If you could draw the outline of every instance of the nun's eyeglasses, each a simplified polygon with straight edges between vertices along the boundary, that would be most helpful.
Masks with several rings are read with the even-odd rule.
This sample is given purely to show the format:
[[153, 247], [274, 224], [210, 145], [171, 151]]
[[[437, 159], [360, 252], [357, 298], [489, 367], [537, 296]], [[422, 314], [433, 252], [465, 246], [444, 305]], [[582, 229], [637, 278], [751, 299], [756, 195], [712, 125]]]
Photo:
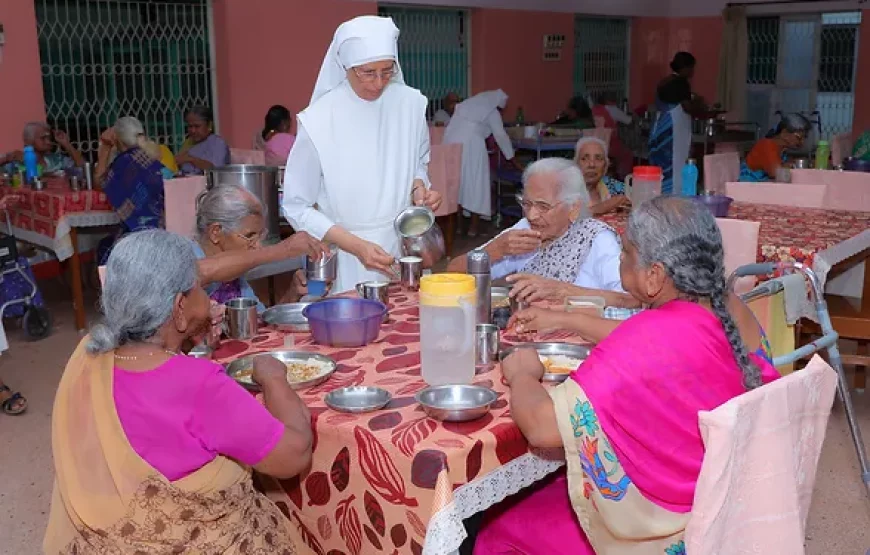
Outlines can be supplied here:
[[361, 70], [358, 68], [353, 68], [353, 70], [361, 82], [372, 82], [378, 79], [378, 77], [385, 82], [391, 80], [396, 72], [396, 68], [394, 64], [390, 69], [380, 71], [376, 70]]

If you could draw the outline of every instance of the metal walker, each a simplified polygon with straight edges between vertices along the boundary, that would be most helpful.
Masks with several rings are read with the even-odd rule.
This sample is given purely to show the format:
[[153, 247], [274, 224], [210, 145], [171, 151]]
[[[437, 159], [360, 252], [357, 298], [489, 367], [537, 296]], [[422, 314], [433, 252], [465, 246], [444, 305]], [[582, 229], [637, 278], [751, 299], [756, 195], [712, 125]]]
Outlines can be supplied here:
[[0, 236], [0, 284], [7, 275], [18, 274], [30, 285], [30, 292], [21, 297], [8, 300], [0, 306], [0, 318], [5, 312], [8, 307], [15, 304], [25, 304], [25, 310], [22, 320], [22, 327], [25, 337], [31, 341], [43, 339], [48, 336], [51, 330], [51, 317], [49, 312], [46, 308], [34, 305], [33, 301], [38, 291], [38, 286], [18, 262], [19, 255], [17, 247], [17, 240], [11, 233], [12, 228], [8, 212], [4, 210], [9, 235]]

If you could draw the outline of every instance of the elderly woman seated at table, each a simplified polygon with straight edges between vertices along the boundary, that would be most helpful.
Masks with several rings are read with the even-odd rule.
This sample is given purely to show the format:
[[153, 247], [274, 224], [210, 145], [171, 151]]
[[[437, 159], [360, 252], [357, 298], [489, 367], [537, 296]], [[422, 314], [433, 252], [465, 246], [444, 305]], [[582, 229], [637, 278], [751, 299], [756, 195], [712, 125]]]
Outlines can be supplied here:
[[[505, 277], [514, 284], [511, 294], [524, 301], [549, 300], [561, 301], [567, 296], [590, 294], [593, 290], [605, 298], [610, 306], [624, 306], [625, 301], [634, 306], [628, 296], [622, 293], [619, 272], [620, 242], [615, 231], [602, 222], [588, 217], [589, 196], [581, 171], [570, 161], [558, 158], [547, 158], [529, 165], [523, 175], [524, 193], [518, 200], [526, 216], [510, 229], [503, 232], [483, 247], [490, 256], [493, 279]], [[448, 266], [449, 271], [466, 272], [466, 257], [457, 257]]]
[[590, 199], [590, 208], [593, 215], [599, 215], [614, 211], [624, 206], [631, 205], [625, 194], [623, 183], [607, 175], [609, 164], [609, 156], [608, 145], [600, 139], [593, 137], [580, 138], [576, 145], [574, 161], [583, 173], [583, 176]]
[[807, 118], [800, 114], [793, 113], [783, 116], [776, 128], [765, 138], [758, 141], [749, 152], [741, 165], [739, 181], [746, 182], [763, 182], [777, 179], [777, 172], [784, 167], [788, 167], [786, 160], [786, 151], [800, 149], [803, 145], [806, 137], [811, 129], [811, 124]]
[[159, 229], [128, 235], [117, 244], [109, 259], [101, 301], [104, 317], [71, 355], [58, 389], [52, 416], [52, 443], [56, 475], [51, 511], [43, 546], [46, 553], [164, 553], [169, 545], [176, 552], [295, 552], [283, 514], [252, 486], [251, 469], [280, 478], [290, 478], [304, 469], [310, 461], [312, 438], [308, 409], [287, 383], [285, 365], [270, 357], [255, 358], [252, 379], [263, 388], [262, 403], [228, 377], [220, 364], [178, 354], [183, 342], [198, 338], [209, 326], [209, 298], [200, 285], [195, 254], [188, 240]]
[[145, 134], [144, 127], [139, 120], [133, 117], [126, 116], [119, 119], [114, 126], [107, 129], [101, 134], [97, 157], [97, 163], [94, 175], [95, 181], [101, 186], [105, 183], [106, 177], [111, 166], [120, 153], [131, 148], [119, 139], [118, 128], [122, 121], [127, 121], [126, 125], [141, 128], [141, 137], [137, 137], [137, 141], [135, 145], [143, 149], [152, 158], [160, 163], [160, 172], [164, 179], [172, 179], [179, 172], [174, 156], [169, 148], [150, 139]]
[[230, 148], [224, 139], [214, 133], [214, 117], [211, 109], [204, 106], [197, 106], [190, 109], [185, 115], [187, 138], [175, 158], [180, 167], [181, 173], [185, 175], [194, 175], [201, 174], [210, 169], [230, 164]]
[[631, 215], [623, 243], [623, 256], [620, 269], [625, 289], [651, 308], [620, 324], [607, 339], [596, 346], [585, 361], [563, 384], [548, 392], [540, 382], [544, 370], [535, 350], [524, 350], [503, 361], [503, 372], [511, 391], [511, 415], [533, 448], [564, 447], [568, 470], [491, 510], [477, 539], [476, 553], [683, 553], [683, 534], [691, 513], [695, 488], [705, 451], [698, 427], [698, 411], [710, 411], [737, 395], [779, 377], [763, 347], [761, 331], [748, 309], [726, 291], [722, 239], [713, 215], [702, 206], [680, 198], [661, 197], [640, 205]]
[[[222, 304], [233, 298], [242, 297], [256, 298], [254, 291], [243, 276], [249, 271], [261, 265], [306, 255], [318, 260], [328, 249], [325, 245], [304, 232], [299, 232], [274, 245], [260, 246], [265, 233], [264, 209], [260, 200], [243, 188], [230, 185], [220, 185], [204, 191], [197, 200], [196, 227], [198, 238], [194, 246], [195, 253], [200, 262], [201, 279], [211, 299]], [[296, 302], [308, 292], [304, 271], [295, 271], [293, 278], [293, 285], [279, 302]], [[259, 302], [258, 311], [265, 311], [265, 306]]]
[[[40, 122], [30, 122], [25, 125], [22, 135], [24, 146], [32, 146], [37, 156], [37, 165], [42, 173], [61, 171], [84, 165], [84, 159], [81, 153], [73, 147], [66, 133], [59, 130], [52, 130], [47, 124]], [[5, 166], [5, 170], [10, 173], [15, 173], [24, 169], [23, 151], [17, 150], [0, 155], [0, 166]], [[55, 152], [55, 143], [60, 146], [63, 152]]]

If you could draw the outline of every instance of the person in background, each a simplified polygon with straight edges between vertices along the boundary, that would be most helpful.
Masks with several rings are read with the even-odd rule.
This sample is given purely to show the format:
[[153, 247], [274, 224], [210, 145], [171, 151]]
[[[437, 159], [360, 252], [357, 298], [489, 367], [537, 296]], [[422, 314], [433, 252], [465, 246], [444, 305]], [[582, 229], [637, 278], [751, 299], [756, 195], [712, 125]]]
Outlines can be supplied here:
[[775, 129], [766, 137], [758, 141], [752, 148], [741, 163], [740, 182], [762, 182], [776, 179], [779, 168], [787, 167], [786, 158], [786, 151], [800, 149], [811, 129], [811, 122], [801, 114], [791, 113], [783, 116]]
[[265, 162], [267, 166], [284, 166], [297, 137], [291, 133], [293, 117], [289, 110], [281, 105], [275, 105], [270, 108], [265, 117], [264, 129], [255, 135], [253, 147], [256, 150], [261, 150], [265, 152]]
[[852, 157], [858, 159], [866, 161], [870, 161], [870, 131], [864, 131], [857, 139], [853, 148]]
[[685, 554], [683, 535], [692, 512], [696, 485], [704, 456], [704, 445], [698, 425], [698, 412], [712, 410], [733, 398], [778, 378], [760, 328], [748, 308], [727, 292], [722, 238], [711, 211], [687, 199], [661, 196], [644, 203], [631, 213], [624, 238], [620, 272], [625, 290], [650, 308], [619, 324], [564, 383], [549, 391], [540, 383], [544, 369], [535, 350], [526, 348], [502, 361], [503, 376], [510, 387], [510, 414], [532, 448], [565, 448], [567, 469], [488, 510], [474, 549], [478, 554], [595, 553]]
[[435, 126], [446, 126], [450, 121], [455, 111], [456, 106], [461, 100], [458, 94], [454, 92], [450, 92], [442, 99], [442, 107], [434, 114], [432, 122]]
[[[53, 131], [48, 125], [42, 122], [30, 122], [25, 125], [22, 134], [24, 146], [32, 146], [37, 156], [37, 164], [42, 174], [51, 172], [64, 171], [76, 167], [82, 167], [85, 163], [83, 155], [70, 143], [68, 136], [65, 132], [58, 130]], [[0, 155], [0, 164], [9, 173], [16, 173], [24, 169], [23, 150], [17, 150]], [[62, 152], [57, 152], [54, 145], [61, 146]]]
[[561, 113], [557, 119], [549, 124], [551, 125], [557, 125], [581, 129], [589, 129], [594, 127], [593, 115], [588, 103], [584, 97], [578, 95], [571, 98], [569, 101], [565, 111]]
[[73, 353], [63, 373], [52, 412], [52, 448], [56, 474], [50, 514], [43, 544], [44, 553], [165, 553], [168, 545], [177, 553], [296, 553], [287, 521], [278, 508], [253, 487], [252, 470], [281, 479], [289, 479], [308, 467], [311, 458], [312, 434], [309, 410], [287, 383], [285, 365], [269, 356], [255, 358], [252, 379], [263, 388], [258, 400], [229, 377], [220, 364], [179, 354], [183, 343], [197, 341], [210, 327], [210, 304], [197, 273], [197, 262], [190, 240], [158, 229], [128, 235], [117, 244], [109, 259], [100, 304], [104, 316]]
[[661, 168], [663, 176], [662, 187], [662, 194], [681, 193], [681, 171], [689, 156], [692, 136], [692, 115], [703, 110], [703, 101], [692, 94], [691, 81], [694, 75], [696, 60], [694, 56], [687, 52], [677, 52], [670, 64], [672, 74], [661, 81], [657, 87], [656, 98], [657, 116], [650, 132], [649, 145], [649, 160], [650, 164]]
[[[503, 232], [483, 247], [490, 256], [492, 279], [505, 278], [514, 285], [510, 294], [522, 301], [548, 300], [564, 302], [566, 297], [591, 294], [603, 296], [610, 306], [622, 306], [626, 299], [621, 287], [619, 272], [620, 243], [616, 232], [604, 223], [589, 217], [589, 200], [587, 188], [580, 170], [571, 161], [559, 158], [546, 158], [530, 164], [523, 173], [523, 195], [518, 198], [525, 217], [511, 228]], [[466, 256], [453, 258], [448, 267], [449, 272], [465, 273], [467, 269]]]
[[440, 193], [431, 190], [428, 178], [429, 150], [429, 130], [426, 120], [427, 100], [419, 91], [406, 85], [398, 58], [398, 30], [390, 17], [362, 16], [340, 24], [327, 52], [309, 105], [298, 117], [297, 140], [286, 164], [283, 204], [284, 213], [295, 229], [303, 231], [338, 247], [337, 278], [332, 288], [336, 292], [350, 291], [362, 281], [379, 280], [394, 275], [393, 264], [401, 252], [401, 243], [393, 225], [396, 215], [412, 204], [437, 210], [441, 203]]
[[[95, 171], [94, 178], [97, 184], [102, 186], [111, 165], [119, 153], [118, 140], [114, 126], [105, 130], [101, 135], [98, 150], [98, 160]], [[178, 167], [172, 151], [166, 146], [147, 139], [142, 146], [150, 155], [162, 164], [161, 173], [164, 179], [173, 179], [178, 173]]]
[[[18, 415], [23, 413], [27, 408], [27, 400], [21, 393], [13, 391], [0, 379], [0, 408], [6, 415]], [[8, 207], [21, 199], [16, 195], [3, 195], [0, 199], [0, 210], [4, 210]], [[0, 353], [8, 349], [8, 343], [2, 321], [0, 319]]]
[[501, 89], [480, 93], [458, 104], [444, 134], [444, 144], [463, 144], [459, 201], [460, 208], [471, 213], [471, 220], [468, 232], [468, 237], [476, 237], [479, 231], [480, 218], [489, 219], [492, 211], [490, 169], [490, 163], [486, 143], [487, 137], [492, 136], [506, 159], [519, 169], [514, 161], [515, 153], [510, 139], [505, 130], [501, 112], [507, 104], [508, 96]]
[[194, 106], [185, 115], [185, 119], [187, 131], [187, 138], [175, 158], [180, 167], [181, 173], [185, 175], [202, 175], [206, 170], [230, 164], [230, 150], [225, 140], [214, 133], [214, 121], [213, 114], [210, 108], [203, 106]]
[[615, 211], [622, 207], [630, 205], [630, 200], [625, 196], [624, 183], [607, 175], [607, 170], [610, 162], [607, 145], [604, 141], [595, 137], [585, 137], [578, 140], [575, 150], [574, 162], [579, 167], [583, 174], [590, 200], [590, 210], [595, 216]]
[[632, 151], [625, 146], [619, 135], [619, 125], [627, 126], [632, 124], [633, 120], [631, 115], [625, 113], [618, 106], [618, 96], [612, 92], [604, 92], [599, 95], [597, 103], [592, 109], [593, 118], [600, 118], [604, 123], [604, 127], [612, 129], [608, 153], [616, 162], [616, 173], [622, 179], [631, 172], [634, 158]]
[[[261, 265], [306, 255], [316, 260], [330, 251], [324, 244], [301, 231], [274, 245], [260, 246], [265, 233], [264, 209], [261, 202], [247, 190], [233, 185], [219, 185], [205, 191], [197, 198], [196, 226], [197, 240], [193, 248], [199, 261], [199, 271], [202, 285], [213, 301], [222, 304], [231, 299], [239, 297], [256, 298], [256, 294], [243, 276], [249, 271]], [[307, 285], [304, 271], [296, 270], [293, 276], [293, 285], [280, 300], [278, 304], [296, 302], [307, 293]], [[258, 311], [265, 311], [265, 306], [258, 300]]]

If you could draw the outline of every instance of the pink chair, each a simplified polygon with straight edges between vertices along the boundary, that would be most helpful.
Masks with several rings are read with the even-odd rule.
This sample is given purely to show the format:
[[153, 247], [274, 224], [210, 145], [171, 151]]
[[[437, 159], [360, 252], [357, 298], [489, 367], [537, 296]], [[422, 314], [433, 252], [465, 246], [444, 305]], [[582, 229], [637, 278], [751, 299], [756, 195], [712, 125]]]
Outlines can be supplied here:
[[726, 195], [739, 202], [808, 208], [824, 208], [828, 187], [824, 185], [792, 184], [769, 182], [757, 183], [735, 182], [728, 182], [725, 187]]
[[[735, 270], [741, 266], [757, 262], [759, 241], [760, 222], [720, 218], [716, 218], [723, 240], [726, 278]], [[738, 294], [743, 294], [748, 292], [756, 285], [757, 278], [752, 275], [738, 279], [734, 286], [734, 291]]]
[[614, 129], [601, 127], [597, 127], [592, 129], [582, 129], [582, 137], [594, 137], [599, 139], [610, 145], [611, 136]]
[[441, 144], [430, 146], [429, 177], [433, 190], [442, 193], [442, 203], [436, 214], [444, 226], [446, 254], [450, 257], [457, 222], [458, 200], [461, 176], [462, 144]]
[[685, 533], [686, 553], [693, 554], [776, 553], [803, 554], [807, 516], [810, 506], [818, 461], [837, 384], [837, 374], [819, 356], [815, 356], [806, 368], [739, 396], [711, 411], [699, 413], [699, 425], [706, 451], [697, 483], [691, 517]]
[[735, 153], [739, 153], [739, 143], [727, 142], [721, 143], [716, 143], [714, 147], [714, 154]]
[[705, 155], [703, 160], [704, 182], [704, 187], [705, 191], [710, 191], [721, 194], [725, 194], [725, 184], [729, 182], [735, 182], [739, 179], [740, 173], [740, 159], [738, 153], [736, 151], [726, 153]]
[[843, 160], [851, 155], [853, 147], [853, 143], [851, 133], [841, 133], [833, 136], [831, 140], [831, 157], [832, 165], [837, 166], [842, 165]]
[[231, 164], [238, 164], [257, 165], [261, 166], [265, 165], [265, 151], [239, 149], [231, 148], [230, 151]]
[[443, 140], [446, 129], [446, 127], [442, 126], [429, 126], [430, 140], [430, 146], [440, 145], [443, 144]]
[[818, 170], [792, 170], [792, 183], [809, 184], [822, 184], [827, 186], [827, 194], [824, 201], [824, 208], [849, 211], [870, 211], [870, 173], [859, 172]]
[[172, 179], [164, 181], [165, 207], [165, 230], [191, 238], [195, 238], [196, 202], [197, 196], [206, 189], [206, 178], [202, 176]]
[[606, 126], [606, 121], [604, 117], [598, 116], [593, 116], [593, 119], [595, 128], [605, 128]]

